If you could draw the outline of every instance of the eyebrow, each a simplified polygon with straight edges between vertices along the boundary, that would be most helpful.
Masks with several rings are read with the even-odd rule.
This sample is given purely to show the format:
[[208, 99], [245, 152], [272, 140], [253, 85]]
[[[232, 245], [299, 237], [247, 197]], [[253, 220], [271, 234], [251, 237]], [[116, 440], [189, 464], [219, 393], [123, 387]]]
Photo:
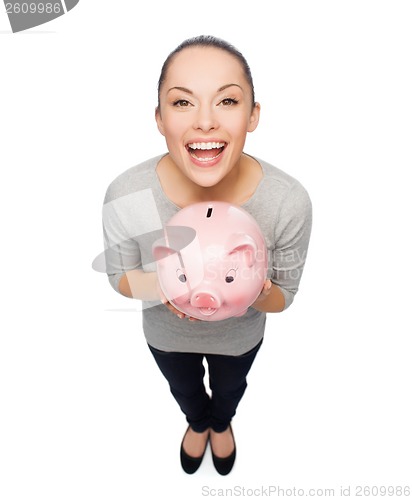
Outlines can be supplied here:
[[243, 89], [240, 85], [233, 83], [229, 83], [231, 84], [227, 84], [223, 86], [218, 89], [218, 92], [220, 92], [224, 90], [229, 87], [233, 86], [237, 86], [239, 88], [243, 91]]
[[[193, 95], [193, 91], [187, 88], [179, 86], [176, 86], [171, 88], [168, 90], [168, 94], [171, 90], [178, 90], [182, 91], [191, 95]], [[230, 83], [225, 85], [224, 85], [218, 89], [217, 88], [217, 92], [220, 92], [232, 86], [236, 86], [242, 90], [243, 93], [243, 90], [241, 86], [235, 83]]]

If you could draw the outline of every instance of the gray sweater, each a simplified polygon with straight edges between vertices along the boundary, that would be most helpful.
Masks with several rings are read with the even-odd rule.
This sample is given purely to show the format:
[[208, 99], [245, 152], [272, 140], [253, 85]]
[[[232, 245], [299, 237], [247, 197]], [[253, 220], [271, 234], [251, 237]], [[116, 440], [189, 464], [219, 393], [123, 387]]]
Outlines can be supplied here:
[[[106, 270], [111, 285], [119, 293], [119, 281], [124, 272], [134, 269], [142, 269], [147, 272], [157, 271], [151, 252], [152, 243], [159, 238], [163, 226], [179, 209], [164, 193], [156, 173], [156, 167], [163, 154], [130, 168], [113, 180], [107, 190], [103, 207], [103, 227], [105, 248]], [[265, 236], [269, 261], [268, 278], [280, 288], [285, 298], [286, 308], [290, 306], [298, 289], [304, 266], [310, 237], [312, 217], [311, 201], [306, 191], [298, 181], [279, 169], [261, 160], [256, 159], [262, 167], [263, 177], [251, 198], [241, 206], [255, 218]], [[252, 349], [263, 337], [266, 315], [250, 307], [244, 316], [217, 321], [204, 321], [190, 322], [186, 319], [180, 319], [159, 302], [143, 302], [143, 330], [147, 342], [158, 350], [171, 351], [240, 355]]]

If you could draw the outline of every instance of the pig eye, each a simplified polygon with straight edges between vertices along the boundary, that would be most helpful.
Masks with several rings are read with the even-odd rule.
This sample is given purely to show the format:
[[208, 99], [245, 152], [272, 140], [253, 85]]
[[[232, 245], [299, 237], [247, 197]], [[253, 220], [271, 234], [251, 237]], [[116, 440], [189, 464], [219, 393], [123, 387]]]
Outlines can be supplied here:
[[184, 283], [187, 279], [185, 274], [184, 273], [181, 269], [177, 269], [176, 272], [176, 274], [179, 280]]
[[225, 279], [226, 283], [232, 283], [234, 280], [236, 276], [236, 269], [230, 269], [226, 275]]

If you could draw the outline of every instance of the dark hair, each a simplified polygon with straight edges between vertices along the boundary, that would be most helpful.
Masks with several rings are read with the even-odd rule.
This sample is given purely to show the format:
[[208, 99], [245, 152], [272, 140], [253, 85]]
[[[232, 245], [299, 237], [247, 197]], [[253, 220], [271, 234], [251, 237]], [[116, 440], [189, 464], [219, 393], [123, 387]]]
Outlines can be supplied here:
[[199, 36], [187, 39], [180, 44], [175, 50], [170, 53], [163, 64], [158, 83], [158, 105], [160, 108], [160, 91], [163, 83], [166, 78], [167, 71], [174, 57], [180, 52], [186, 48], [191, 47], [211, 47], [223, 50], [235, 57], [241, 65], [244, 71], [245, 76], [251, 88], [252, 98], [252, 107], [255, 107], [255, 98], [253, 81], [250, 68], [244, 56], [231, 44], [214, 36], [204, 35]]

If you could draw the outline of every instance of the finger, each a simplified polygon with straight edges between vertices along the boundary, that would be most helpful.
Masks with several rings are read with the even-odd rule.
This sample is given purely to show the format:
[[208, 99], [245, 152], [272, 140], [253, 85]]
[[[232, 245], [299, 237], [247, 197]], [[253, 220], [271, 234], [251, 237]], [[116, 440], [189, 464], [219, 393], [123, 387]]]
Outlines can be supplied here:
[[266, 280], [264, 283], [261, 293], [262, 296], [265, 297], [269, 295], [270, 294], [270, 290], [272, 286], [272, 282], [270, 280]]
[[181, 319], [183, 319], [185, 316], [185, 314], [180, 311], [173, 306], [173, 305], [169, 303], [166, 305], [171, 312], [176, 315]]
[[158, 292], [160, 297], [160, 301], [164, 304], [166, 305], [169, 302], [167, 298], [161, 289], [159, 287]]
[[166, 305], [166, 306], [169, 310], [170, 311], [175, 314], [177, 314], [181, 312], [179, 311], [169, 302]]

